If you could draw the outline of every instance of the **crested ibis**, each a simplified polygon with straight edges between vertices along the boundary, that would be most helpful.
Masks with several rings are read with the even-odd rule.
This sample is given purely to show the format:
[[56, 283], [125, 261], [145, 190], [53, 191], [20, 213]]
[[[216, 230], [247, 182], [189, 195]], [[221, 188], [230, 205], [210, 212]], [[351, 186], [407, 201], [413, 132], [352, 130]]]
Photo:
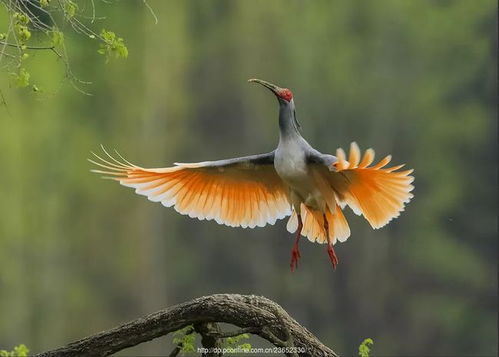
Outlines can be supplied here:
[[333, 246], [337, 242], [345, 242], [350, 235], [350, 230], [342, 210], [348, 205], [357, 215], [363, 215], [374, 229], [380, 228], [399, 215], [412, 197], [412, 170], [399, 171], [404, 165], [385, 167], [392, 159], [389, 155], [370, 167], [374, 159], [374, 151], [368, 148], [363, 155], [355, 141], [351, 144], [348, 158], [341, 148], [337, 149], [336, 155], [322, 154], [311, 146], [300, 134], [300, 126], [296, 117], [293, 95], [291, 91], [259, 79], [250, 79], [249, 82], [257, 83], [269, 89], [277, 98], [279, 106], [279, 142], [276, 149], [268, 153], [229, 159], [194, 163], [175, 163], [173, 167], [159, 168], [144, 168], [131, 163], [116, 152], [118, 158], [113, 157], [102, 147], [107, 157], [95, 156], [94, 160], [89, 160], [100, 168], [92, 171], [116, 180], [122, 185], [134, 188], [136, 193], [147, 196], [149, 200], [162, 203], [166, 207], [174, 207], [176, 211], [194, 218], [210, 220], [233, 227], [262, 227], [289, 216], [287, 231], [297, 234], [292, 248], [290, 267], [294, 272], [300, 258], [299, 241], [301, 236], [307, 237], [310, 241], [325, 244], [333, 269], [339, 264]]

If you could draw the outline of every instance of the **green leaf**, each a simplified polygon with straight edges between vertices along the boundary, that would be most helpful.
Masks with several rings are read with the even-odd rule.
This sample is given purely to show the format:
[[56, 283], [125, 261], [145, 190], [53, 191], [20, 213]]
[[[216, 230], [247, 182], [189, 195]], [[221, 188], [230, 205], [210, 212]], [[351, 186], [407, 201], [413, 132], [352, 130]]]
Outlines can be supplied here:
[[29, 349], [23, 344], [20, 345], [15, 347], [14, 350], [15, 356], [20, 357], [27, 357], [29, 353]]
[[236, 347], [236, 349], [241, 349], [249, 352], [250, 351], [252, 347], [251, 344], [247, 343], [243, 343], [245, 344], [241, 344]]
[[64, 42], [64, 36], [63, 32], [57, 30], [53, 30], [52, 33], [52, 45], [55, 46], [59, 46], [63, 44]]
[[28, 26], [16, 24], [15, 27], [18, 37], [21, 42], [25, 42], [30, 39], [31, 35], [31, 33], [27, 27]]
[[181, 346], [181, 352], [196, 352], [195, 345], [195, 340], [196, 336], [194, 333], [194, 329], [192, 325], [189, 325], [175, 332], [174, 333], [173, 343], [177, 345]]
[[28, 86], [29, 84], [30, 75], [29, 72], [27, 72], [25, 68], [21, 67], [17, 73], [10, 73], [13, 78], [15, 86], [19, 88], [23, 88]]
[[50, 2], [50, 0], [40, 0], [40, 6], [43, 8], [48, 7]]
[[369, 345], [370, 346], [374, 344], [373, 340], [370, 338], [366, 338], [359, 346], [358, 351], [359, 351], [358, 353], [360, 357], [369, 357], [370, 349]]
[[22, 345], [17, 346], [16, 345], [12, 351], [0, 350], [0, 357], [28, 357], [29, 351], [29, 350], [24, 344], [20, 344]]
[[114, 32], [103, 29], [100, 35], [103, 42], [100, 44], [100, 48], [97, 53], [104, 55], [106, 58], [106, 64], [111, 57], [120, 58], [127, 58], [128, 54], [128, 50], [124, 42], [123, 38], [118, 37]]
[[251, 337], [247, 334], [243, 334], [232, 337], [229, 337], [224, 339], [224, 347], [229, 348], [248, 350], [251, 349], [251, 344], [247, 343], [243, 343], [241, 344], [239, 343], [243, 340], [248, 339]]
[[16, 24], [26, 25], [30, 22], [30, 18], [24, 13], [15, 12], [13, 16]]
[[75, 16], [76, 12], [78, 9], [78, 5], [74, 2], [70, 0], [71, 1], [66, 2], [64, 7], [65, 11], [65, 16], [66, 14], [67, 18], [71, 18]]

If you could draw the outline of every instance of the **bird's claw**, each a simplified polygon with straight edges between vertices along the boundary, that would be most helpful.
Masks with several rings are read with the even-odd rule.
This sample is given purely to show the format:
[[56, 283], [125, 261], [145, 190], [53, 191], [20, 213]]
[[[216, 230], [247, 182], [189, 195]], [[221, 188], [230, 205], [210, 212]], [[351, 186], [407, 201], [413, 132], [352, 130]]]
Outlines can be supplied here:
[[331, 244], [330, 245], [329, 243], [327, 248], [328, 254], [330, 259], [334, 270], [336, 269], [336, 265], [337, 266], [339, 261], [335, 253], [334, 249]]

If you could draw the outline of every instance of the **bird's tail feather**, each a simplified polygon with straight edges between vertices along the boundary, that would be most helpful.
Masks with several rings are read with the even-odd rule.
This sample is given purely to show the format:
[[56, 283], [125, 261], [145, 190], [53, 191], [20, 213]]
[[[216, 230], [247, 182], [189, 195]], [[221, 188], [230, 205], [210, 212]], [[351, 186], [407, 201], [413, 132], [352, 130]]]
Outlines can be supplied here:
[[[318, 210], [314, 210], [302, 204], [301, 207], [301, 213], [303, 224], [301, 234], [306, 237], [311, 241], [323, 244], [328, 242], [325, 231], [324, 224], [324, 216], [322, 212]], [[344, 242], [350, 235], [350, 230], [347, 222], [340, 207], [337, 204], [334, 210], [326, 209], [326, 217], [329, 227], [329, 239], [334, 245], [337, 241]], [[288, 221], [287, 228], [290, 233], [294, 233], [298, 228], [298, 220], [296, 211], [294, 211]]]

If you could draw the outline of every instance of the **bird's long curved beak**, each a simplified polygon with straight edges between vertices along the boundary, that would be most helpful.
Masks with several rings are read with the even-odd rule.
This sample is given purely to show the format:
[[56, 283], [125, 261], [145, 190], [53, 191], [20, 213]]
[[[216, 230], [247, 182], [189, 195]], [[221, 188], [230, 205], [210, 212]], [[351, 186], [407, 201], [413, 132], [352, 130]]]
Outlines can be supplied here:
[[252, 82], [260, 84], [265, 87], [272, 91], [276, 96], [281, 89], [281, 88], [275, 85], [270, 83], [263, 80], [257, 79], [249, 79], [248, 82]]

